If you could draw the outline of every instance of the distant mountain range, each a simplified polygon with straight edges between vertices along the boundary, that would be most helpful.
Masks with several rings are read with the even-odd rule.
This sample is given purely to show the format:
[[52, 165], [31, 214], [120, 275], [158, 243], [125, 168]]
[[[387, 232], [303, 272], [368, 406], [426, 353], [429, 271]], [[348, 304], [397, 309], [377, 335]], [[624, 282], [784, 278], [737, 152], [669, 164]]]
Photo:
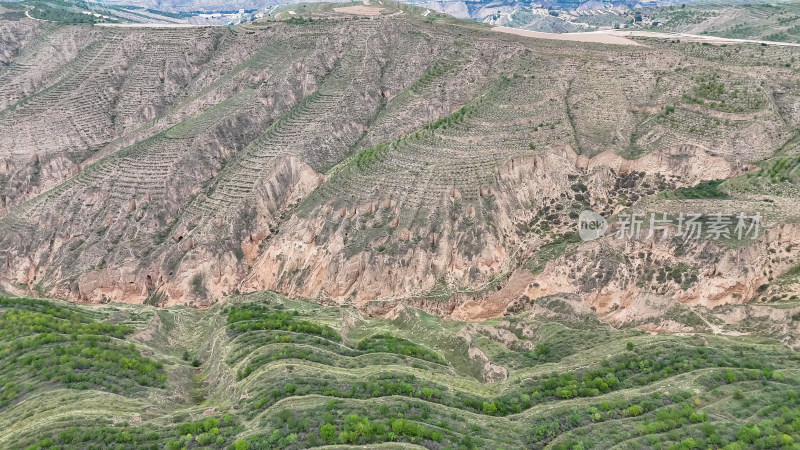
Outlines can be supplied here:
[[[649, 1], [631, 0], [614, 0], [610, 1], [590, 0], [551, 0], [529, 1], [498, 0], [458, 1], [417, 1], [405, 1], [405, 3], [418, 5], [445, 12], [455, 11], [459, 13], [464, 10], [469, 17], [474, 19], [480, 17], [484, 9], [491, 8], [541, 8], [566, 11], [597, 10], [616, 8], [650, 7], [676, 5], [698, 2], [695, 0], [653, 0]], [[103, 0], [99, 2], [114, 5], [139, 6], [167, 11], [226, 11], [236, 9], [256, 9], [284, 4], [301, 3], [293, 0], [236, 0], [230, 1], [212, 0]], [[304, 3], [312, 3], [316, 1], [312, 0]]]

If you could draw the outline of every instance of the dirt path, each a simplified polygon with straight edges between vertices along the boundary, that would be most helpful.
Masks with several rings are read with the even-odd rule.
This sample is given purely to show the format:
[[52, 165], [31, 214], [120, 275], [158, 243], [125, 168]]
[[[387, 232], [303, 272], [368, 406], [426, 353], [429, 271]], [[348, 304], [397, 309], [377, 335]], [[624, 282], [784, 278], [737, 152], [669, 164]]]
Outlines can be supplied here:
[[695, 42], [717, 44], [727, 44], [744, 43], [800, 47], [799, 43], [780, 42], [746, 39], [739, 39], [683, 33], [674, 33], [643, 31], [606, 30], [590, 32], [558, 33], [539, 32], [507, 27], [497, 26], [492, 28], [492, 31], [512, 34], [534, 38], [567, 41], [608, 44], [613, 45], [645, 45], [629, 38], [638, 37], [675, 40], [679, 39], [684, 42]]
[[511, 34], [528, 37], [543, 39], [592, 43], [597, 43], [613, 45], [621, 45], [640, 46], [641, 44], [624, 36], [610, 33], [605, 31], [595, 32], [561, 33], [553, 33], [539, 32], [507, 27], [497, 26], [492, 28], [492, 31]]
[[[350, 6], [346, 7], [337, 7], [332, 9], [338, 13], [366, 16], [372, 16], [372, 17], [381, 15], [381, 11], [385, 8], [381, 8], [366, 6]], [[368, 1], [365, 5], [369, 5]]]
[[215, 24], [201, 24], [179, 23], [97, 23], [93, 26], [113, 27], [130, 28], [191, 28], [214, 27], [226, 27], [229, 25]]
[[663, 39], [679, 39], [685, 42], [702, 42], [716, 44], [747, 43], [761, 44], [781, 46], [787, 46], [800, 47], [800, 44], [796, 43], [743, 39], [726, 38], [714, 36], [702, 35], [697, 35], [685, 33], [671, 33], [643, 31], [625, 31], [613, 30], [605, 33], [615, 36], [624, 37], [643, 37]]

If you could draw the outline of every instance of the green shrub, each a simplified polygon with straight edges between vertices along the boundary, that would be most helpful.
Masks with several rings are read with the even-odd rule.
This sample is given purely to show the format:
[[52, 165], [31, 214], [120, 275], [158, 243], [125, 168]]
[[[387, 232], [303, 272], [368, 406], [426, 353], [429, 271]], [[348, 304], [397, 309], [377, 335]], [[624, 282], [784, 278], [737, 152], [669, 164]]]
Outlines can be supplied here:
[[333, 425], [328, 423], [320, 427], [320, 434], [323, 440], [331, 444], [336, 438], [336, 431]]
[[711, 180], [703, 182], [693, 187], [681, 188], [675, 191], [678, 198], [687, 199], [701, 199], [714, 198], [718, 199], [727, 198], [728, 196], [724, 191], [719, 190], [719, 186], [726, 180], [722, 179], [715, 180]]

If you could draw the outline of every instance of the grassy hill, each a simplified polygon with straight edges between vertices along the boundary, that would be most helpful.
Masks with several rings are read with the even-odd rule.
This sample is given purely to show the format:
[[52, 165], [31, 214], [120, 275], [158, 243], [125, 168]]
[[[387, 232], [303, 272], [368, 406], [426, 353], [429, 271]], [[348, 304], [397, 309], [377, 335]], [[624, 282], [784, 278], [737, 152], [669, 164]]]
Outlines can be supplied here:
[[[1, 356], [3, 360], [0, 419], [4, 432], [0, 439], [2, 448], [304, 448], [323, 445], [446, 448], [766, 448], [789, 447], [800, 438], [797, 355], [769, 338], [732, 338], [699, 333], [687, 335], [650, 335], [636, 330], [616, 329], [573, 311], [566, 302], [543, 303], [551, 315], [546, 321], [527, 313], [485, 323], [444, 322], [413, 308], [400, 308], [388, 319], [362, 317], [354, 310], [324, 307], [265, 293], [232, 298], [224, 305], [200, 311], [183, 307], [161, 309], [120, 304], [86, 307], [55, 301], [8, 298], [0, 301]], [[486, 383], [480, 375], [486, 362], [504, 367], [508, 374], [501, 380]]]

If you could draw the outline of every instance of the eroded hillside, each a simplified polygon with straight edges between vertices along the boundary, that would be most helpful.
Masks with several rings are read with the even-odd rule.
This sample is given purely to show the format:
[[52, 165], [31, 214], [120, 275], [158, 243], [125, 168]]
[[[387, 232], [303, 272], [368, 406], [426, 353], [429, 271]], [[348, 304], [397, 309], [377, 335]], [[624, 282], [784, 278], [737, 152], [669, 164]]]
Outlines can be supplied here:
[[[422, 14], [414, 8], [387, 3], [379, 17], [359, 18], [328, 11], [316, 20], [266, 21], [236, 27], [150, 28], [43, 24], [28, 18], [0, 24], [0, 38], [12, 48], [0, 70], [0, 275], [3, 290], [93, 302], [207, 305], [233, 293], [270, 289], [292, 296], [358, 306], [382, 314], [403, 302], [461, 320], [501, 316], [514, 302], [546, 295], [572, 293], [603, 313], [650, 297], [711, 306], [775, 297], [787, 301], [798, 286], [793, 249], [800, 244], [797, 228], [797, 132], [800, 125], [800, 74], [786, 62], [800, 54], [798, 48], [751, 45], [710, 45], [641, 39], [630, 47], [560, 42], [496, 34], [481, 25]], [[686, 243], [662, 242], [600, 240], [583, 244], [576, 238], [577, 214], [587, 208], [610, 218], [629, 211], [759, 213], [765, 218], [760, 238], [741, 244], [700, 241]], [[682, 195], [702, 182], [725, 179], [716, 197]]]

